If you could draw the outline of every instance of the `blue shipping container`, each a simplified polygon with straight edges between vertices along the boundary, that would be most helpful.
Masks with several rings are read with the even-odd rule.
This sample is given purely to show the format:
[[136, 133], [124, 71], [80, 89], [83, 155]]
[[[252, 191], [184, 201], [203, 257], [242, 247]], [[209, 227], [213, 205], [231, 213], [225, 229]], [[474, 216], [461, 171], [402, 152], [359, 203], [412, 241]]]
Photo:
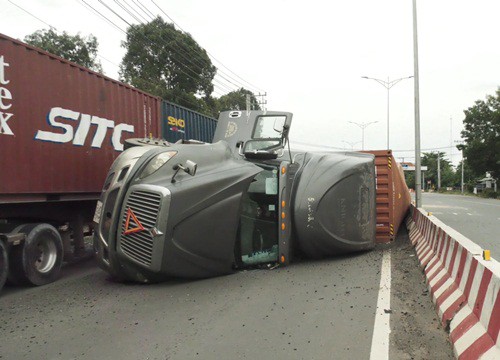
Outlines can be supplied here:
[[162, 132], [164, 139], [173, 143], [181, 139], [189, 140], [190, 139], [198, 140], [206, 142], [212, 142], [216, 126], [217, 126], [217, 120], [208, 116], [202, 114], [176, 104], [164, 100], [162, 103]]

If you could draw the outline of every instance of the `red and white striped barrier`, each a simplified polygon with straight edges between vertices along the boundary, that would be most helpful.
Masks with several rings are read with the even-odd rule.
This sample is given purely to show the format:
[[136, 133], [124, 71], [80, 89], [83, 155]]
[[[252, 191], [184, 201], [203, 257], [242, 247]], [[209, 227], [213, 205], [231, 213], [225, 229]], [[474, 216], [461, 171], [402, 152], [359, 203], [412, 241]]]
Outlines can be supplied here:
[[436, 306], [442, 323], [447, 329], [449, 323], [450, 338], [453, 345], [455, 354], [458, 359], [500, 359], [500, 263], [494, 260], [486, 261], [482, 258], [483, 249], [421, 208], [417, 209], [412, 205], [411, 214], [407, 219], [407, 225], [410, 239], [416, 250], [420, 263], [424, 269], [432, 299]]

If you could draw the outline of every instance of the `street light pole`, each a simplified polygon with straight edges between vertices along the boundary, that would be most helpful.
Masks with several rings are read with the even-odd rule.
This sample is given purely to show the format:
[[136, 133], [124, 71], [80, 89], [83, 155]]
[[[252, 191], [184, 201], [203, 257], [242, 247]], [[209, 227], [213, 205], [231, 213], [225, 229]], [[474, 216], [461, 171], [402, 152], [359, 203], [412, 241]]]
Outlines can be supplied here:
[[464, 192], [464, 170], [465, 160], [464, 153], [464, 149], [462, 146], [462, 163], [461, 180], [461, 193], [463, 196]]
[[405, 79], [409, 79], [414, 77], [410, 76], [397, 79], [393, 80], [390, 80], [388, 76], [387, 81], [379, 79], [369, 77], [365, 76], [362, 76], [363, 79], [368, 79], [373, 80], [385, 87], [387, 90], [387, 147], [388, 151], [390, 149], [389, 130], [390, 110], [389, 112], [390, 106], [390, 89], [395, 85], [401, 81]]
[[343, 140], [342, 141], [342, 142], [348, 144], [350, 147], [351, 145], [351, 151], [353, 151], [355, 145], [359, 143], [359, 141], [357, 142], [351, 142]]
[[348, 122], [356, 125], [362, 129], [362, 150], [364, 150], [364, 132], [365, 128], [374, 123], [376, 123], [379, 121], [375, 121], [367, 123], [359, 123], [350, 121]]
[[419, 94], [419, 77], [418, 54], [418, 46], [417, 23], [417, 9], [416, 0], [413, 0], [412, 4], [413, 6], [413, 38], [414, 60], [414, 74], [415, 78], [414, 85], [414, 100], [415, 122], [415, 192], [415, 204], [416, 208], [421, 207], [421, 198], [422, 194], [421, 189], [421, 164], [420, 153], [421, 149], [420, 142], [420, 117]]
[[437, 155], [437, 170], [438, 183], [437, 185], [439, 191], [441, 187], [441, 177], [440, 160], [440, 153], [438, 150]]
[[455, 143], [459, 144], [456, 146], [458, 150], [461, 150], [462, 155], [461, 174], [461, 193], [463, 196], [464, 192], [464, 167], [465, 163], [464, 150], [465, 146], [464, 142], [459, 140], [455, 140]]

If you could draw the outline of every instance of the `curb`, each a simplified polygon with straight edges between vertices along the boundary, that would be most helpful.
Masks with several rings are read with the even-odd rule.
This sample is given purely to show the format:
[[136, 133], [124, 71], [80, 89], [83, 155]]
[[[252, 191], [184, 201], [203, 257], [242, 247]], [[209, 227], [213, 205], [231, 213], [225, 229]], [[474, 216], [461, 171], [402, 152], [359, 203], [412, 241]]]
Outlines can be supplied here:
[[500, 359], [500, 263], [495, 260], [486, 261], [482, 259], [483, 249], [421, 208], [418, 209], [411, 205], [411, 214], [407, 217], [406, 222], [411, 243], [415, 248], [418, 258], [425, 274], [431, 295], [441, 322], [445, 328], [449, 328], [449, 334], [453, 347], [455, 355], [458, 359]]

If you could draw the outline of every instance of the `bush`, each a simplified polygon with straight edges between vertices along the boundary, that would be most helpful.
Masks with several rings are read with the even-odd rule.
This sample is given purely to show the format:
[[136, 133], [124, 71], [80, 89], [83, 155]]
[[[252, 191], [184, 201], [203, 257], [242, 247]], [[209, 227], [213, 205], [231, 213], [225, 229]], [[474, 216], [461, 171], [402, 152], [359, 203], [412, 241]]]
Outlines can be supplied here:
[[480, 196], [486, 198], [491, 198], [495, 199], [498, 198], [499, 193], [494, 191], [493, 189], [485, 189], [479, 193]]

